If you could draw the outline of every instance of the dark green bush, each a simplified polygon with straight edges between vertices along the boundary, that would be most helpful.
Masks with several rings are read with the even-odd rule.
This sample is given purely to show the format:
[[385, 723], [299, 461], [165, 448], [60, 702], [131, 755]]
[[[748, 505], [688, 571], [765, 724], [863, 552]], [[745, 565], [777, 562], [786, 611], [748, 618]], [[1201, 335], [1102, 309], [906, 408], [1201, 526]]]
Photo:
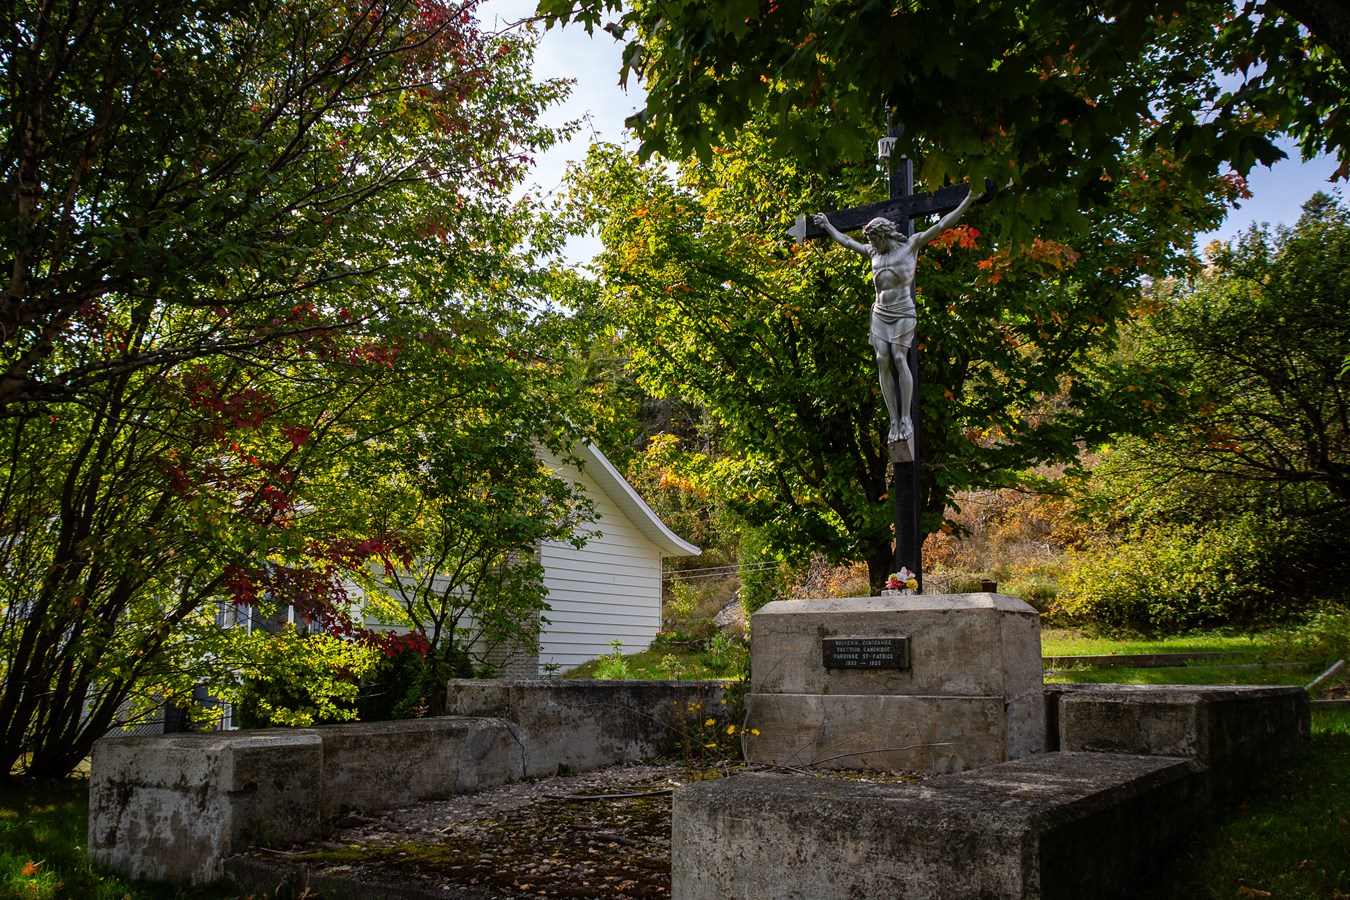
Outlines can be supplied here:
[[1059, 618], [1073, 624], [1156, 633], [1220, 626], [1257, 626], [1285, 619], [1306, 609], [1316, 597], [1340, 586], [1326, 580], [1338, 566], [1326, 555], [1334, 552], [1337, 541], [1310, 527], [1249, 514], [1218, 523], [1153, 526], [1103, 550], [1072, 553], [1053, 612]]
[[1059, 589], [1057, 583], [1049, 579], [1041, 577], [1029, 577], [1014, 580], [1001, 587], [1001, 591], [1018, 597], [1042, 614], [1047, 613], [1055, 607]]
[[[445, 690], [444, 680], [428, 665], [429, 659], [413, 648], [385, 658], [368, 677], [363, 679], [356, 703], [359, 719], [364, 722], [406, 719], [425, 715], [434, 694]], [[465, 678], [474, 676], [472, 662], [466, 654], [456, 652], [452, 656], [452, 665], [446, 677]]]
[[783, 596], [782, 574], [778, 568], [767, 565], [772, 559], [768, 552], [768, 545], [761, 532], [749, 527], [742, 530], [740, 550], [740, 600], [747, 619], [766, 604], [779, 599]]

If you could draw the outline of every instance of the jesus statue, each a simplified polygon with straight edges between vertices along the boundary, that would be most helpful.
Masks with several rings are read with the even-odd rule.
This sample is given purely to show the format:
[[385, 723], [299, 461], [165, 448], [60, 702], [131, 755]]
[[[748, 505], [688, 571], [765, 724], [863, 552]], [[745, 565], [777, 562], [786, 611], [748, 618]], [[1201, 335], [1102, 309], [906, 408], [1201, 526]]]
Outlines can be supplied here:
[[925, 231], [907, 239], [891, 220], [876, 217], [861, 230], [868, 243], [859, 242], [836, 229], [824, 214], [813, 215], [813, 221], [840, 244], [870, 259], [876, 296], [872, 310], [869, 341], [875, 351], [881, 388], [890, 418], [888, 444], [910, 440], [913, 434], [913, 423], [910, 415], [913, 392], [913, 380], [905, 356], [916, 334], [916, 309], [913, 297], [913, 287], [919, 252], [926, 244], [957, 223], [976, 198], [973, 189], [958, 206]]

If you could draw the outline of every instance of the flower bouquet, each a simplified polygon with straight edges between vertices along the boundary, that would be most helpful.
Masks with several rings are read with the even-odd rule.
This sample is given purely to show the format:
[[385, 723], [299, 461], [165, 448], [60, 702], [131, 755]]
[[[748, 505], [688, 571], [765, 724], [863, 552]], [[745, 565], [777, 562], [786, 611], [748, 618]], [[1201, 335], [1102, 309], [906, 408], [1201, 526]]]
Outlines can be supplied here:
[[908, 568], [902, 567], [899, 572], [891, 574], [887, 580], [883, 594], [898, 594], [905, 595], [917, 592], [919, 585], [917, 578]]

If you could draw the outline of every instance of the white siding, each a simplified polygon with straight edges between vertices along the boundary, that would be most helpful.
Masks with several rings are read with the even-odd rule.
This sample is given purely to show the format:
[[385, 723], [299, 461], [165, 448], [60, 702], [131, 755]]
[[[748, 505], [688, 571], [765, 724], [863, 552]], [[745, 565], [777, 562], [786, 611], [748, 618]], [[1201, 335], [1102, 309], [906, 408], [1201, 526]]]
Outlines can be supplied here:
[[565, 670], [609, 652], [611, 640], [622, 640], [623, 652], [632, 653], [645, 649], [661, 627], [661, 554], [659, 548], [640, 531], [587, 472], [583, 474], [546, 456], [548, 464], [557, 467], [560, 475], [574, 482], [579, 481], [594, 503], [600, 518], [588, 528], [597, 533], [579, 550], [568, 544], [545, 543], [540, 549], [551, 611], [544, 613], [548, 621], [541, 636], [540, 664], [558, 663]]

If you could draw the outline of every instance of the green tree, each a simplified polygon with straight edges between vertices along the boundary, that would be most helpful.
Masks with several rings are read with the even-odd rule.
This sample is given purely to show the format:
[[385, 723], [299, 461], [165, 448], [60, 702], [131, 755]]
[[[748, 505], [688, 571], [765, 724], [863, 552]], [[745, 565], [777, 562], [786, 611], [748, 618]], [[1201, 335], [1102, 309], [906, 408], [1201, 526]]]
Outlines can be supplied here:
[[[113, 722], [208, 683], [227, 698], [246, 679], [326, 672], [331, 679], [291, 721], [329, 713], [347, 692], [340, 682], [368, 663], [342, 587], [372, 529], [359, 507], [329, 488], [346, 452], [425, 419], [488, 415], [501, 408], [483, 398], [534, 378], [532, 370], [502, 374], [496, 361], [523, 353], [521, 289], [527, 266], [518, 251], [534, 211], [505, 197], [532, 149], [553, 139], [534, 116], [561, 88], [529, 81], [529, 43], [480, 33], [468, 8], [426, 0], [337, 8], [322, 4], [108, 2], [20, 4], [0, 32], [0, 181], [12, 202], [0, 205], [0, 250], [8, 275], [0, 302], [0, 444], [0, 766], [46, 777], [64, 776]], [[326, 634], [269, 637], [216, 626], [221, 601], [272, 612], [289, 607]], [[432, 368], [457, 389], [435, 399], [407, 392], [416, 372]]]
[[1170, 431], [1169, 452], [1156, 461], [1165, 471], [1213, 474], [1289, 496], [1288, 508], [1312, 511], [1350, 508], [1350, 376], [1342, 366], [1350, 342], [1350, 211], [1319, 192], [1306, 205], [1296, 226], [1279, 229], [1274, 237], [1261, 229], [1250, 230], [1236, 245], [1213, 248], [1208, 269], [1192, 280], [1170, 283], [1158, 292], [1158, 308], [1140, 337], [1142, 362], [1171, 375], [1183, 386], [1174, 413], [1185, 418]]
[[1151, 313], [1136, 326], [1129, 345], [1132, 385], [1156, 384], [1148, 438], [1122, 440], [1094, 468], [1079, 507], [1098, 529], [1100, 545], [1080, 559], [1065, 587], [1063, 611], [1108, 625], [1150, 629], [1261, 621], [1294, 612], [1313, 600], [1341, 596], [1347, 574], [1345, 533], [1350, 526], [1349, 469], [1350, 376], [1341, 365], [1350, 342], [1345, 313], [1350, 297], [1350, 213], [1322, 193], [1309, 201], [1295, 227], [1247, 232], [1235, 245], [1211, 247], [1209, 267], [1188, 279], [1162, 282], [1150, 293]]
[[[725, 450], [690, 459], [688, 476], [704, 487], [728, 492], [735, 511], [757, 527], [769, 544], [790, 557], [820, 551], [834, 562], [865, 559], [875, 588], [893, 566], [886, 458], [881, 443], [882, 405], [866, 334], [873, 289], [855, 257], [822, 247], [789, 246], [779, 237], [798, 209], [831, 209], [867, 199], [869, 173], [833, 172], [837, 180], [774, 157], [762, 122], [706, 165], [689, 163], [676, 185], [654, 167], [644, 168], [612, 148], [595, 150], [575, 189], [581, 216], [598, 227], [606, 248], [595, 263], [603, 288], [595, 301], [628, 346], [638, 383], [659, 397], [684, 397], [706, 408]], [[1103, 392], [1097, 359], [1129, 312], [1133, 281], [1141, 271], [1163, 273], [1183, 265], [1190, 234], [1184, 223], [1211, 217], [1229, 182], [1212, 183], [1209, 195], [1174, 189], [1165, 177], [1177, 164], [1156, 153], [1139, 158], [1112, 205], [1074, 246], [1046, 237], [1013, 250], [992, 249], [983, 236], [994, 206], [929, 247], [919, 274], [924, 531], [936, 529], [953, 492], [971, 486], [1008, 483], [1035, 462], [1070, 462], [1077, 454], [1076, 440], [1101, 436], [1141, 409]]]
[[[1025, 238], [1040, 221], [1063, 222], [1099, 205], [1125, 171], [1142, 138], [1185, 164], [1178, 176], [1190, 183], [1206, 181], [1226, 161], [1240, 174], [1284, 155], [1272, 144], [1273, 130], [1296, 134], [1307, 154], [1326, 149], [1341, 154], [1343, 176], [1350, 167], [1350, 122], [1342, 103], [1350, 86], [1342, 5], [1330, 0], [1231, 3], [1226, 0], [1142, 4], [1119, 0], [1080, 3], [1040, 0], [880, 3], [835, 0], [752, 2], [541, 0], [538, 11], [552, 21], [577, 21], [592, 29], [611, 16], [605, 28], [626, 43], [621, 78], [639, 77], [647, 91], [646, 107], [630, 120], [642, 139], [642, 152], [708, 159], [714, 147], [731, 145], [738, 130], [767, 114], [779, 156], [830, 161], [867, 158], [882, 108], [906, 125], [897, 151], [921, 162], [921, 179], [931, 187], [960, 178], [1018, 185], [1017, 212], [1001, 224]], [[796, 116], [801, 109], [822, 109], [820, 117]]]
[[[406, 303], [448, 299], [423, 291], [428, 268], [467, 277], [491, 261], [480, 249], [504, 241], [512, 220], [501, 189], [521, 175], [530, 149], [553, 139], [533, 115], [562, 88], [528, 83], [528, 45], [478, 31], [470, 7], [434, 0], [382, 0], [338, 8], [309, 0], [282, 5], [254, 0], [164, 3], [147, 0], [18, 0], [0, 31], [0, 179], [7, 202], [0, 204], [0, 256], [6, 276], [0, 295], [0, 415], [25, 415], [36, 406], [78, 398], [81, 389], [139, 366], [188, 361], [217, 353], [245, 355], [287, 333], [387, 319]], [[147, 345], [88, 341], [108, 311], [137, 303], [150, 318], [184, 310]], [[332, 301], [316, 321], [295, 321], [294, 307], [310, 309], [320, 294]]]
[[368, 614], [417, 634], [424, 652], [420, 677], [429, 714], [444, 714], [444, 681], [459, 674], [491, 672], [505, 653], [534, 650], [548, 606], [537, 547], [544, 541], [584, 543], [593, 512], [582, 491], [548, 469], [539, 456], [538, 445], [546, 440], [560, 457], [575, 434], [557, 412], [561, 405], [547, 403], [546, 370], [520, 362], [495, 336], [487, 339], [503, 352], [483, 354], [474, 374], [478, 389], [466, 393], [463, 373], [431, 365], [413, 367], [414, 383], [388, 395], [370, 415], [377, 421], [403, 423], [348, 453], [333, 473], [333, 503], [348, 503], [358, 497], [369, 528], [353, 556], [349, 574], [362, 588]]

